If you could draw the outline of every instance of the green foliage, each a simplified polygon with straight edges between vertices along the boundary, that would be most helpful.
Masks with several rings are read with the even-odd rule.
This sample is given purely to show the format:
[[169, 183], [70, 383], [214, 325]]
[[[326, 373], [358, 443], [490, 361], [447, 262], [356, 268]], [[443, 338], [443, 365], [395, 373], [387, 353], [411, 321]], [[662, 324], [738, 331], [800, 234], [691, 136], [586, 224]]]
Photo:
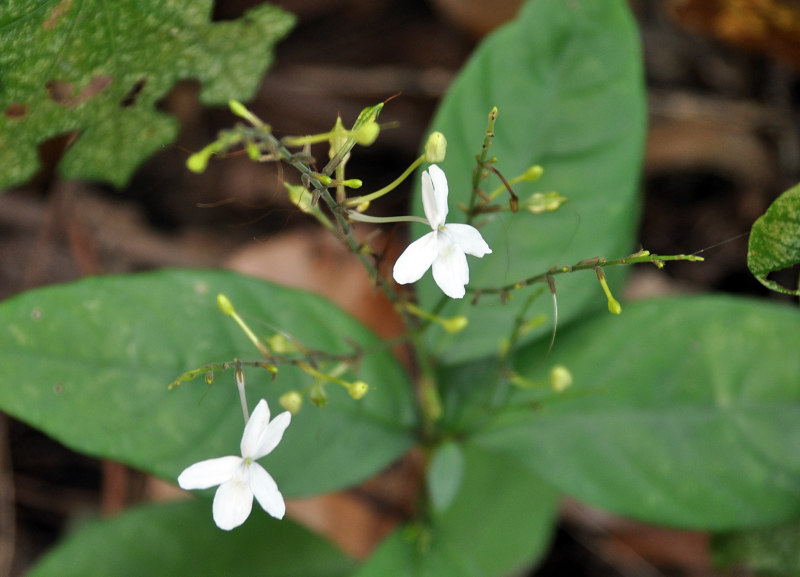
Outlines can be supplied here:
[[84, 577], [91, 575], [122, 577], [173, 577], [183, 575], [235, 575], [239, 577], [290, 577], [300, 575], [307, 577], [343, 577], [350, 574], [355, 563], [325, 541], [288, 520], [278, 521], [264, 515], [254, 515], [250, 522], [233, 532], [221, 533], [209, 520], [208, 504], [203, 500], [150, 506], [129, 511], [111, 520], [92, 523], [67, 539], [29, 573], [29, 577]]
[[286, 13], [268, 5], [257, 6], [237, 21], [210, 23], [212, 0], [119, 0], [114, 2], [59, 0], [11, 0], [0, 4], [0, 167], [0, 189], [23, 182], [38, 169], [37, 146], [46, 139], [65, 134], [77, 134], [58, 169], [62, 177], [104, 180], [123, 187], [136, 167], [151, 154], [173, 140], [178, 130], [175, 120], [156, 110], [157, 104], [179, 80], [196, 79], [203, 84], [199, 99], [206, 104], [227, 102], [228, 98], [251, 99], [272, 59], [272, 46], [290, 30], [294, 19]]
[[754, 224], [751, 230], [748, 249], [748, 267], [760, 282], [772, 290], [793, 295], [800, 295], [800, 288], [788, 289], [769, 279], [769, 274], [800, 263], [800, 184], [782, 194]]
[[557, 511], [558, 498], [552, 488], [527, 471], [512, 459], [469, 442], [463, 445], [464, 475], [462, 487], [452, 504], [442, 512], [433, 514], [429, 524], [404, 527], [386, 540], [359, 572], [356, 577], [392, 575], [400, 577], [451, 577], [471, 576], [500, 577], [521, 569], [541, 556], [549, 542], [551, 527]]
[[[76, 450], [127, 463], [173, 482], [182, 468], [204, 459], [238, 453], [243, 424], [238, 399], [232, 371], [217, 374], [215, 383], [208, 388], [201, 377], [168, 392], [167, 385], [181, 372], [208, 362], [260, 357], [245, 336], [216, 306], [216, 295], [223, 291], [242, 314], [266, 324], [256, 325], [265, 338], [281, 327], [310, 347], [341, 353], [350, 351], [349, 340], [364, 348], [378, 344], [378, 338], [324, 300], [301, 291], [275, 286], [227, 272], [199, 271], [165, 271], [159, 273], [92, 279], [28, 292], [0, 304], [0, 365], [6, 367], [0, 392], [0, 406], [10, 414], [42, 430]], [[314, 494], [353, 484], [375, 473], [406, 451], [413, 442], [413, 398], [407, 375], [389, 352], [383, 351], [364, 357], [358, 377], [376, 387], [357, 403], [339, 385], [329, 384], [329, 402], [323, 410], [308, 406], [295, 416], [283, 442], [263, 462], [287, 496]], [[283, 392], [308, 386], [312, 378], [292, 366], [281, 367], [278, 380], [262, 369], [246, 369], [249, 399], [267, 398], [274, 415], [281, 409], [276, 400]]]
[[[76, 574], [260, 574], [456, 576], [499, 577], [519, 570], [541, 557], [550, 537], [560, 492], [637, 519], [699, 529], [732, 530], [800, 518], [800, 394], [800, 313], [785, 307], [711, 296], [625, 304], [621, 316], [607, 314], [606, 300], [591, 272], [559, 275], [559, 334], [548, 357], [549, 326], [536, 320], [552, 311], [546, 297], [527, 308], [536, 288], [522, 288], [505, 307], [496, 297], [444, 302], [429, 276], [418, 286], [421, 308], [448, 317], [468, 315], [469, 328], [452, 336], [431, 323], [418, 366], [423, 373], [417, 406], [409, 377], [382, 341], [322, 298], [224, 272], [167, 271], [90, 280], [28, 292], [0, 304], [0, 362], [5, 368], [0, 407], [79, 451], [123, 462], [172, 481], [187, 464], [237, 452], [242, 426], [232, 372], [216, 371], [214, 385], [192, 380], [169, 392], [166, 385], [179, 375], [208, 363], [261, 356], [238, 326], [216, 307], [216, 295], [223, 292], [264, 342], [280, 329], [293, 338], [274, 341], [340, 355], [359, 354], [358, 362], [337, 377], [368, 382], [371, 390], [357, 402], [337, 383], [327, 383], [325, 408], [307, 406], [295, 415], [282, 443], [263, 462], [288, 498], [350, 486], [386, 467], [418, 442], [428, 461], [418, 515], [397, 531], [361, 568], [297, 526], [258, 515], [230, 535], [217, 532], [205, 501], [139, 509], [112, 521], [87, 527], [46, 560], [33, 575]], [[528, 1], [518, 19], [485, 40], [453, 85], [432, 126], [448, 138], [447, 169], [451, 192], [451, 221], [458, 221], [456, 203], [469, 203], [474, 160], [492, 106], [500, 109], [491, 155], [509, 180], [537, 163], [546, 168], [540, 180], [514, 185], [522, 202], [535, 192], [564, 194], [570, 202], [555, 212], [481, 215], [475, 223], [496, 253], [471, 263], [471, 288], [496, 287], [592, 256], [618, 257], [631, 251], [637, 219], [636, 188], [643, 148], [645, 111], [640, 52], [633, 20], [623, 0]], [[72, 130], [84, 130], [62, 166], [63, 174], [124, 181], [139, 161], [174, 129], [150, 108], [178, 79], [193, 75], [206, 81], [203, 98], [211, 102], [253, 91], [257, 69], [250, 48], [275, 42], [290, 24], [283, 14], [264, 6], [237, 22], [208, 25], [208, 2], [159, 3], [146, 14], [130, 1], [90, 12], [92, 4], [48, 1], [34, 11], [16, 3], [0, 10], [1, 40], [13, 48], [0, 56], [0, 71], [20, 63], [27, 41], [4, 31], [29, 31], [39, 47], [30, 57], [35, 74], [3, 77], [3, 129], [17, 122], [13, 149], [1, 132], [0, 153], [31, 172], [31, 152], [42, 138]], [[797, 187], [786, 193], [753, 228], [750, 269], [766, 283], [767, 274], [798, 262]], [[292, 363], [282, 363], [276, 380], [261, 368], [245, 368], [250, 402], [264, 396], [276, 414], [282, 393], [306, 389], [314, 379]], [[284, 156], [325, 199], [330, 191], [298, 155]], [[771, 531], [730, 539], [755, 560]], [[557, 364], [571, 371], [571, 385], [554, 391], [547, 372]], [[60, 104], [42, 88], [50, 79], [74, 85]], [[22, 115], [9, 114], [9, 105], [29, 102], [15, 93], [37, 95]], [[355, 128], [374, 122], [381, 104], [365, 110]], [[508, 355], [496, 355], [502, 339], [522, 338]], [[341, 204], [329, 205], [339, 227], [348, 224]], [[112, 80], [83, 99], [83, 89], [99, 78]], [[97, 154], [96, 146], [131, 157], [124, 161]], [[355, 238], [342, 233], [352, 250], [367, 260]], [[58, 57], [46, 42], [54, 37], [65, 47]], [[157, 63], [157, 73], [138, 69], [139, 61]], [[136, 27], [142, 46], [120, 31]], [[285, 145], [264, 128], [273, 150]], [[241, 130], [239, 145], [258, 132]]]
[[[560, 334], [550, 361], [570, 367], [575, 383], [565, 392], [513, 390], [493, 418], [483, 418], [478, 409], [462, 417], [462, 427], [471, 429], [475, 443], [511, 457], [566, 493], [603, 508], [640, 519], [677, 526], [717, 530], [779, 522], [800, 516], [800, 430], [796, 425], [800, 418], [800, 357], [795, 353], [800, 347], [800, 312], [784, 307], [718, 296], [647, 301], [629, 304], [620, 317], [604, 315]], [[533, 346], [517, 354], [517, 371], [532, 379], [541, 353]]]
[[746, 566], [759, 575], [778, 577], [800, 577], [800, 523], [795, 522], [787, 525], [756, 529], [745, 532], [727, 533], [715, 536], [712, 542], [713, 557], [716, 564], [725, 567]]
[[[637, 189], [645, 134], [646, 112], [639, 41], [634, 22], [625, 2], [602, 0], [567, 2], [560, 0], [539, 0], [526, 3], [517, 19], [484, 41], [450, 88], [430, 128], [443, 132], [448, 140], [447, 158], [441, 165], [448, 175], [452, 223], [463, 219], [455, 203], [468, 203], [475, 160], [486, 129], [486, 116], [494, 105], [499, 109], [491, 155], [499, 157], [497, 167], [509, 180], [537, 163], [545, 168], [544, 175], [534, 184], [521, 183], [514, 188], [522, 201], [535, 192], [558, 191], [571, 201], [557, 212], [535, 215], [523, 212], [497, 216], [479, 230], [495, 253], [480, 259], [470, 258], [470, 289], [511, 283], [559, 264], [569, 264], [591, 256], [621, 257], [631, 251], [638, 217]], [[468, 314], [471, 326], [454, 336], [432, 332], [430, 345], [450, 363], [495, 354], [498, 336], [507, 334], [525, 299], [515, 299], [503, 307], [496, 297], [486, 297], [473, 307], [469, 293], [463, 301], [448, 300], [442, 315]], [[576, 275], [558, 281], [559, 290], [568, 295], [558, 306], [561, 327], [588, 308], [604, 306], [595, 283]], [[421, 304], [430, 310], [443, 297], [429, 274], [417, 286]], [[552, 314], [548, 300], [542, 299], [541, 306], [530, 311], [531, 316], [543, 312]], [[419, 186], [415, 195], [415, 214], [423, 214]], [[425, 232], [422, 226], [413, 227], [414, 239]], [[500, 182], [492, 176], [485, 188], [492, 189]]]
[[449, 506], [460, 490], [463, 476], [464, 460], [462, 448], [460, 444], [453, 441], [446, 441], [438, 446], [433, 453], [427, 475], [428, 490], [433, 508], [438, 512], [444, 511]]

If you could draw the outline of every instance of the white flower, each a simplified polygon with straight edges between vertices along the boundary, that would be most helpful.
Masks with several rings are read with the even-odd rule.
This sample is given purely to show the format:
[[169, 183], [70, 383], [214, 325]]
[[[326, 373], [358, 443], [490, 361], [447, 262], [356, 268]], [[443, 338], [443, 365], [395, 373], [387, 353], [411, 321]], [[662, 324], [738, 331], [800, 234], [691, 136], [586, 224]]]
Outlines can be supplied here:
[[433, 164], [422, 175], [422, 198], [425, 217], [433, 230], [408, 246], [395, 264], [393, 274], [395, 281], [401, 284], [417, 282], [431, 266], [433, 278], [446, 295], [452, 298], [462, 298], [465, 294], [465, 286], [469, 281], [469, 271], [465, 254], [481, 257], [492, 252], [476, 228], [466, 224], [444, 224], [448, 213], [448, 187], [445, 174], [437, 165]]
[[228, 456], [201, 461], [185, 469], [178, 477], [179, 486], [184, 489], [205, 489], [218, 485], [212, 508], [214, 521], [221, 529], [230, 530], [244, 523], [251, 511], [254, 496], [264, 510], [272, 516], [281, 519], [285, 513], [285, 504], [274, 480], [256, 460], [270, 453], [280, 441], [291, 420], [291, 414], [286, 410], [270, 422], [270, 412], [266, 400], [261, 399], [246, 424], [240, 444], [241, 456]]

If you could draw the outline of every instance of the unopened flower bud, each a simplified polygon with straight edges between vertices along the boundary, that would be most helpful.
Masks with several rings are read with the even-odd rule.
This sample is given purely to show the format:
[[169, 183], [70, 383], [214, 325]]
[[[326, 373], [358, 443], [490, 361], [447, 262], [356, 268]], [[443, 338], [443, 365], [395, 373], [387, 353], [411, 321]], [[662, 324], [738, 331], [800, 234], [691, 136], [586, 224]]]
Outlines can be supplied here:
[[445, 136], [440, 132], [432, 132], [427, 141], [425, 147], [425, 161], [431, 163], [435, 163], [444, 161], [446, 154], [446, 150], [447, 144]]
[[275, 354], [289, 354], [298, 352], [297, 347], [284, 335], [280, 333], [276, 333], [267, 339], [267, 344]]
[[369, 386], [365, 382], [361, 381], [356, 381], [348, 385], [348, 392], [351, 397], [356, 400], [359, 400], [365, 396], [369, 390]]
[[348, 188], [355, 189], [361, 188], [363, 185], [363, 181], [359, 179], [349, 179], [341, 182], [341, 184]]
[[613, 314], [621, 314], [621, 305], [613, 296], [608, 285], [604, 271], [599, 266], [596, 270], [597, 277], [606, 296], [608, 301], [608, 310]]
[[533, 165], [527, 169], [525, 173], [524, 172], [520, 180], [531, 182], [538, 180], [542, 175], [544, 171], [542, 167], [538, 165]]
[[294, 415], [298, 413], [301, 408], [303, 400], [302, 395], [298, 392], [293, 390], [285, 393], [279, 398], [279, 404], [285, 409]]
[[220, 310], [225, 314], [230, 316], [234, 314], [235, 310], [231, 302], [226, 295], [221, 293], [217, 295], [217, 303]]
[[250, 160], [257, 161], [261, 158], [261, 152], [258, 146], [253, 142], [248, 142], [246, 145], [246, 149], [247, 155]]
[[378, 136], [380, 131], [380, 127], [378, 123], [373, 120], [370, 120], [353, 132], [352, 134], [358, 144], [362, 146], [368, 146], [374, 143]]
[[207, 166], [213, 151], [207, 148], [205, 148], [191, 155], [190, 155], [186, 162], [187, 168], [191, 171], [199, 174], [204, 172]]
[[244, 118], [248, 118], [249, 114], [250, 114], [246, 107], [240, 102], [232, 99], [228, 102], [230, 111], [237, 116]]
[[459, 332], [465, 328], [468, 324], [468, 317], [461, 315], [447, 319], [441, 319], [440, 324], [447, 332], [451, 333], [455, 333]]
[[562, 365], [556, 365], [551, 369], [550, 376], [550, 383], [552, 388], [557, 392], [562, 392], [572, 385], [573, 381], [572, 374], [567, 368]]

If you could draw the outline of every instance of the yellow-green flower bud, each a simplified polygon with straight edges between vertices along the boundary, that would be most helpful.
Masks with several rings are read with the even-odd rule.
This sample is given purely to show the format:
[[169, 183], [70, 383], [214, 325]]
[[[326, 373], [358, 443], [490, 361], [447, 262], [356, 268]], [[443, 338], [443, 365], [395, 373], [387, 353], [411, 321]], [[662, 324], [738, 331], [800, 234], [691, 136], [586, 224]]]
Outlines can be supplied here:
[[369, 386], [365, 382], [361, 381], [356, 381], [348, 385], [348, 392], [351, 397], [356, 400], [359, 400], [365, 396], [369, 390]]
[[303, 401], [302, 395], [298, 392], [293, 390], [285, 393], [279, 398], [279, 404], [293, 415], [297, 414], [301, 408]]
[[230, 111], [237, 116], [244, 118], [248, 118], [250, 115], [250, 113], [244, 105], [240, 102], [232, 99], [228, 102]]
[[276, 333], [267, 339], [267, 343], [271, 350], [277, 354], [290, 354], [298, 352], [297, 347], [284, 335], [280, 333]]
[[341, 182], [341, 184], [349, 188], [354, 189], [360, 189], [363, 185], [363, 181], [359, 179], [349, 179]]
[[425, 147], [425, 161], [431, 163], [435, 163], [444, 161], [446, 154], [446, 150], [447, 144], [445, 136], [440, 132], [432, 132], [427, 141]]
[[261, 152], [258, 146], [253, 142], [248, 142], [246, 145], [246, 151], [249, 159], [253, 161], [258, 161], [261, 157]]
[[538, 180], [542, 175], [544, 171], [542, 167], [538, 165], [534, 165], [529, 168], [522, 174], [521, 180], [531, 182]]
[[553, 389], [557, 392], [562, 392], [572, 385], [573, 381], [572, 374], [567, 368], [562, 365], [556, 365], [551, 369], [550, 376], [550, 383]]
[[362, 146], [369, 146], [374, 143], [378, 136], [380, 131], [380, 127], [378, 123], [373, 120], [370, 120], [356, 130], [352, 131], [352, 135], [358, 144]]
[[441, 319], [440, 324], [447, 332], [451, 333], [455, 333], [459, 332], [465, 328], [468, 324], [468, 317], [461, 315], [447, 319]]
[[234, 314], [235, 310], [230, 300], [223, 294], [221, 293], [217, 295], [217, 303], [220, 310], [225, 314], [230, 316]]
[[621, 313], [621, 305], [613, 296], [608, 286], [604, 271], [599, 266], [596, 270], [597, 277], [606, 296], [608, 301], [608, 309], [610, 313], [617, 315]]
[[212, 151], [207, 148], [206, 148], [189, 156], [186, 162], [187, 168], [191, 171], [198, 174], [203, 173], [207, 167]]

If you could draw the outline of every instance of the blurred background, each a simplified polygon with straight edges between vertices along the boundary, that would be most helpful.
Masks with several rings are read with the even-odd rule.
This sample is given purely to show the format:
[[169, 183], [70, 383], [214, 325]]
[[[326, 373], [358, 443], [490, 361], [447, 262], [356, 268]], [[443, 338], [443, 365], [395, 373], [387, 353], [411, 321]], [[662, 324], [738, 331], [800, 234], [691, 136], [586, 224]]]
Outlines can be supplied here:
[[[643, 178], [641, 246], [657, 253], [700, 253], [708, 259], [703, 265], [674, 262], [661, 272], [647, 266], [634, 270], [625, 300], [672, 293], [720, 291], [774, 299], [746, 269], [747, 231], [774, 198], [800, 180], [800, 83], [800, 3], [792, 0], [630, 0], [643, 39], [650, 111], [650, 129]], [[143, 164], [124, 191], [100, 183], [60, 181], [54, 169], [68, 139], [54, 139], [41, 146], [42, 170], [30, 183], [0, 195], [0, 299], [25, 290], [91, 275], [137, 271], [163, 267], [226, 267], [320, 292], [358, 315], [383, 335], [397, 330], [389, 310], [373, 296], [366, 275], [286, 201], [280, 169], [234, 157], [214, 160], [203, 176], [186, 171], [185, 158], [236, 121], [226, 108], [202, 108], [197, 101], [198, 84], [186, 80], [161, 101], [162, 109], [181, 120], [179, 140]], [[381, 123], [392, 123], [373, 146], [356, 150], [348, 173], [371, 183], [388, 183], [415, 158], [439, 99], [480, 38], [515, 14], [519, 0], [284, 0], [273, 2], [298, 16], [298, 26], [277, 48], [277, 61], [265, 78], [251, 109], [272, 125], [278, 136], [327, 131], [339, 113], [349, 126], [363, 107], [394, 97], [382, 111]], [[19, 575], [75, 524], [88, 517], [112, 513], [142, 500], [162, 498], [171, 491], [124, 467], [78, 455], [0, 413], [0, 575]], [[724, 575], [710, 567], [706, 535], [644, 527], [568, 502], [549, 557], [534, 575]], [[331, 531], [347, 551], [363, 556], [389, 522], [369, 510], [377, 489], [367, 486], [323, 502], [295, 505], [295, 515], [324, 531]], [[259, 2], [252, 0], [217, 0], [214, 20], [234, 19]], [[374, 208], [394, 215], [407, 211], [411, 182]], [[384, 234], [377, 240], [390, 257], [404, 241], [402, 228]], [[401, 465], [391, 479], [401, 486], [406, 478]], [[343, 524], [331, 525], [324, 511], [334, 511]], [[320, 159], [327, 151], [314, 149]]]

